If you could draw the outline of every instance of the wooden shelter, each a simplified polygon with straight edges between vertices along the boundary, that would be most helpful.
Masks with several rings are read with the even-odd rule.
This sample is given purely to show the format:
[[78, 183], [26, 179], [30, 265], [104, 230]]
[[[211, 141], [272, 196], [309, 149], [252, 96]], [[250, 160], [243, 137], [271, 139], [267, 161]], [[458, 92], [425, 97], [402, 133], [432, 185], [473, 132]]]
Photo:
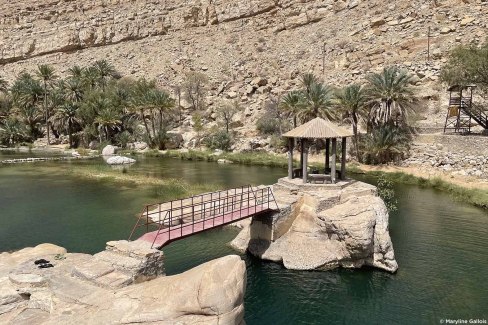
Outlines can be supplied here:
[[[336, 125], [329, 121], [320, 118], [316, 118], [282, 135], [288, 139], [289, 152], [288, 167], [288, 179], [302, 177], [304, 184], [310, 181], [321, 180], [324, 182], [329, 175], [332, 184], [336, 182], [336, 157], [337, 139], [341, 139], [342, 143], [342, 151], [341, 168], [339, 177], [343, 180], [346, 176], [346, 138], [353, 136], [352, 132], [346, 129]], [[325, 166], [323, 173], [308, 175], [307, 163], [308, 161], [308, 152], [309, 144], [315, 140], [325, 140]], [[295, 143], [294, 138], [300, 142], [301, 151], [300, 158], [300, 168], [296, 169], [293, 168], [293, 152]], [[329, 147], [332, 143], [332, 148]]]

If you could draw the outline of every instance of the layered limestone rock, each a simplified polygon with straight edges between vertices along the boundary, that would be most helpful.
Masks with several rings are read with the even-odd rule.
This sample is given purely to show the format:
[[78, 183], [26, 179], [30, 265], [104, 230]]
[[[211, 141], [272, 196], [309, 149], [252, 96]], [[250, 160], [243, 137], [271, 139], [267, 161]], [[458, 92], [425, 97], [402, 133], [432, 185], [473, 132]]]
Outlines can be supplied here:
[[[208, 262], [186, 272], [175, 276], [159, 277], [164, 271], [162, 253], [148, 248], [144, 243], [120, 241], [108, 243], [106, 250], [94, 255], [67, 253], [64, 248], [49, 244], [44, 244], [12, 253], [0, 253], [0, 324], [7, 324], [104, 324], [127, 323], [190, 324], [243, 324], [244, 307], [243, 303], [246, 281], [246, 271], [244, 262], [237, 256], [229, 256]], [[34, 261], [44, 259], [50, 262], [54, 267], [41, 268]]]
[[[207, 110], [203, 116], [205, 124], [209, 129], [216, 125], [215, 105], [224, 100], [238, 100], [243, 110], [234, 116], [233, 127], [241, 136], [235, 148], [251, 150], [265, 149], [270, 140], [255, 144], [256, 133], [255, 122], [264, 114], [269, 103], [291, 90], [302, 88], [300, 74], [311, 71], [332, 86], [342, 87], [355, 82], [363, 82], [366, 75], [388, 65], [398, 65], [414, 75], [413, 82], [420, 87], [417, 93], [431, 109], [426, 111], [423, 126], [442, 127], [446, 112], [438, 108], [447, 104], [446, 91], [437, 85], [442, 64], [446, 61], [450, 49], [461, 44], [478, 43], [484, 40], [488, 23], [488, 7], [485, 0], [405, 1], [372, 1], [249, 0], [185, 1], [167, 0], [137, 1], [102, 0], [76, 1], [26, 0], [5, 2], [0, 13], [0, 61], [2, 77], [11, 83], [22, 71], [34, 72], [39, 64], [52, 64], [59, 76], [64, 77], [73, 65], [88, 66], [98, 59], [107, 59], [123, 76], [155, 78], [167, 91], [181, 86], [186, 72], [201, 71], [210, 81], [207, 90]], [[191, 110], [183, 115], [183, 126], [176, 130], [182, 134], [186, 147], [194, 147], [199, 138], [192, 126]], [[190, 104], [182, 100], [181, 105], [187, 109]], [[427, 55], [429, 43], [431, 56]]]
[[252, 254], [266, 260], [282, 262], [286, 268], [299, 270], [330, 269], [338, 267], [355, 268], [367, 265], [394, 272], [398, 269], [388, 229], [388, 213], [384, 203], [377, 195], [375, 186], [355, 181], [342, 182], [336, 185], [300, 184], [301, 180], [280, 179], [273, 187], [273, 191], [280, 208], [280, 212], [269, 215], [254, 217], [251, 223], [245, 226], [234, 240], [232, 246], [241, 251], [247, 250]]

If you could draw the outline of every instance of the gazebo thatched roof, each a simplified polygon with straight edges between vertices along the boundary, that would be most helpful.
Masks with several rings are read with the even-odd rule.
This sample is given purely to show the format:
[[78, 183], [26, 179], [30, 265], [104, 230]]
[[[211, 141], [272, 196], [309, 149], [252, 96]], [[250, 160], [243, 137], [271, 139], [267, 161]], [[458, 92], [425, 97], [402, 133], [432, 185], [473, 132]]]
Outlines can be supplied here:
[[284, 134], [283, 137], [294, 138], [321, 139], [329, 139], [338, 138], [349, 137], [353, 136], [353, 133], [347, 129], [339, 126], [329, 121], [328, 121], [318, 117]]

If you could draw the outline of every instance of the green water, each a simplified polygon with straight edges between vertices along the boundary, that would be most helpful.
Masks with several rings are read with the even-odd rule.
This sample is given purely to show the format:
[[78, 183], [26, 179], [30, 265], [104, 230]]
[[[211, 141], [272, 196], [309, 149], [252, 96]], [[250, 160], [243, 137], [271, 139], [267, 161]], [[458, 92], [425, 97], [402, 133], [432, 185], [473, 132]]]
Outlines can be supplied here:
[[[400, 269], [395, 275], [372, 269], [307, 272], [290, 271], [277, 264], [265, 262], [243, 255], [248, 271], [247, 290], [245, 300], [246, 318], [247, 324], [439, 324], [440, 319], [449, 318], [453, 319], [488, 318], [488, 212], [454, 201], [444, 193], [412, 186], [398, 186], [396, 190], [400, 210], [390, 216], [390, 231]], [[0, 166], [0, 251], [12, 250], [45, 242], [51, 242], [65, 247], [72, 251], [93, 253], [103, 249], [105, 241], [127, 238], [136, 215], [145, 203], [155, 202], [154, 190], [117, 186], [109, 182], [85, 181], [71, 177], [65, 172], [74, 164], [79, 168], [89, 165], [96, 165], [101, 169], [111, 168], [98, 161], [77, 161], [72, 163], [63, 162]], [[151, 176], [181, 178], [192, 183], [217, 183], [223, 188], [246, 184], [270, 184], [287, 172], [280, 169], [151, 158], [138, 158], [139, 162], [129, 169], [128, 173]], [[178, 273], [214, 258], [234, 253], [226, 244], [238, 233], [232, 229], [219, 229], [188, 238], [172, 244], [165, 248], [167, 274]]]

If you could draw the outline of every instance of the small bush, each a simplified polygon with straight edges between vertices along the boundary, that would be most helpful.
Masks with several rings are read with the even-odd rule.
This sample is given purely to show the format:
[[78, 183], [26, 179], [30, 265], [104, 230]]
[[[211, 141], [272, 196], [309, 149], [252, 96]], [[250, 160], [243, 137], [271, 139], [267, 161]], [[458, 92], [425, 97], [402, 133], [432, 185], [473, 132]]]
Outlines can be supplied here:
[[280, 126], [279, 122], [280, 123], [278, 119], [277, 119], [266, 115], [262, 117], [257, 121], [256, 127], [259, 132], [264, 135], [274, 135], [279, 133]]
[[273, 135], [270, 140], [270, 146], [275, 149], [278, 150], [285, 148], [287, 145], [287, 141], [286, 139], [282, 137], [277, 135]]
[[231, 147], [233, 142], [233, 138], [230, 134], [223, 130], [219, 130], [205, 138], [205, 145], [209, 148], [213, 150], [218, 149], [226, 151], [229, 151]]
[[375, 129], [370, 133], [362, 137], [361, 138], [360, 146], [363, 162], [367, 164], [383, 164], [402, 159], [410, 148], [410, 144], [412, 140], [412, 135], [408, 129], [403, 129], [396, 126], [385, 124]]
[[90, 152], [90, 150], [85, 148], [80, 147], [80, 148], [77, 149], [77, 152], [82, 156], [88, 156]]
[[395, 197], [395, 192], [393, 188], [393, 184], [392, 181], [383, 176], [378, 177], [378, 182], [377, 186], [378, 190], [378, 194], [383, 200], [389, 212], [392, 212], [397, 210], [397, 205], [398, 201]]

